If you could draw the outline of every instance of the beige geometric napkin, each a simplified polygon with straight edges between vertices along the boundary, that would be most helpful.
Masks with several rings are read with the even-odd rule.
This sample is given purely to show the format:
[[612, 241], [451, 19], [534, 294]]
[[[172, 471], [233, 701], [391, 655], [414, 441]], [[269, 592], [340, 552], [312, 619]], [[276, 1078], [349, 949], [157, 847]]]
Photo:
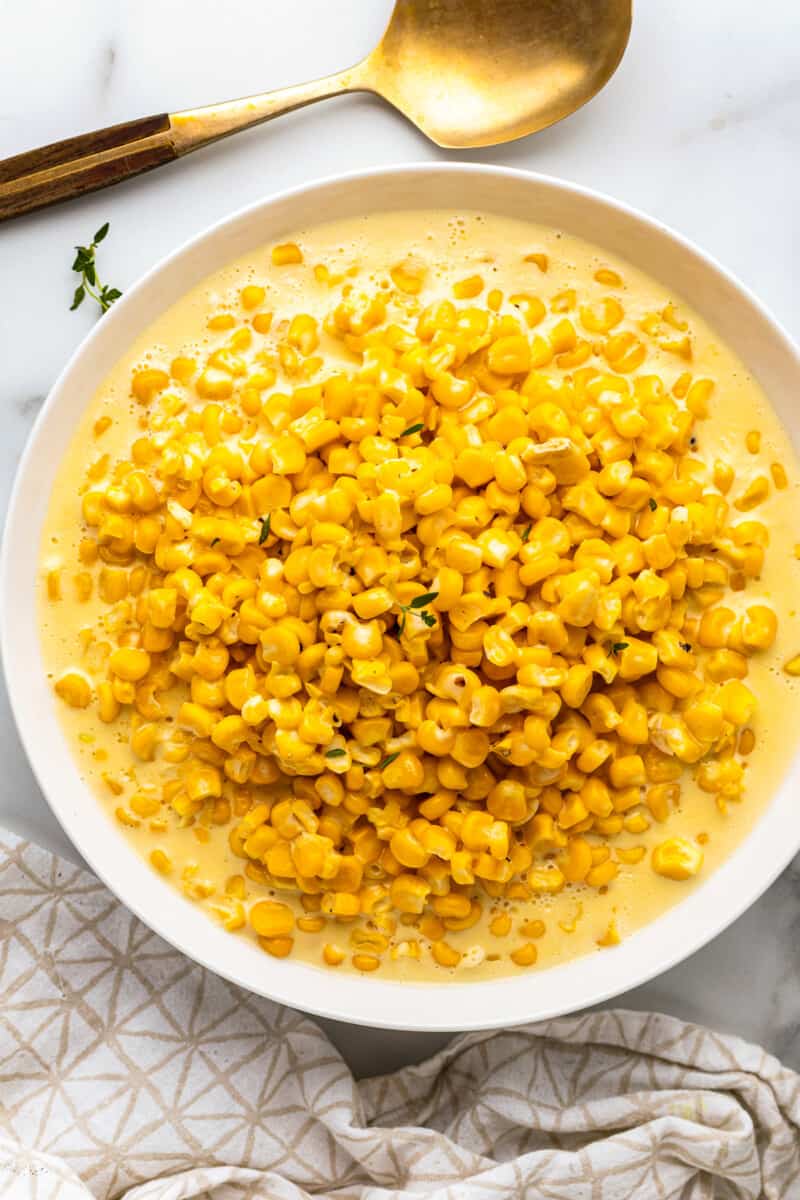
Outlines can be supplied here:
[[316, 1196], [344, 1200], [692, 1200], [797, 1200], [800, 1196], [800, 1078], [758, 1047], [659, 1015], [612, 1011], [556, 1020], [507, 1032], [466, 1034], [424, 1064], [358, 1084], [322, 1032], [304, 1016], [239, 990], [178, 955], [123, 908], [94, 877], [39, 848], [3, 833], [0, 837], [0, 1197], [4, 1200], [301, 1200]]

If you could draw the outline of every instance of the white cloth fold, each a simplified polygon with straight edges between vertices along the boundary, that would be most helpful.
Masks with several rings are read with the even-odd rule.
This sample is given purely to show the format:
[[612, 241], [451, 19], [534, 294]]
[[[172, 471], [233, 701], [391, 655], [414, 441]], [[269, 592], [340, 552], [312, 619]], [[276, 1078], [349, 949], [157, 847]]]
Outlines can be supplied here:
[[591, 1013], [497, 1033], [464, 1034], [422, 1065], [358, 1083], [323, 1033], [302, 1015], [241, 991], [183, 958], [143, 926], [93, 876], [10, 834], [0, 834], [0, 1196], [5, 1200], [260, 1200], [409, 1200], [800, 1200], [800, 1078], [759, 1047], [660, 1015], [621, 1011]]

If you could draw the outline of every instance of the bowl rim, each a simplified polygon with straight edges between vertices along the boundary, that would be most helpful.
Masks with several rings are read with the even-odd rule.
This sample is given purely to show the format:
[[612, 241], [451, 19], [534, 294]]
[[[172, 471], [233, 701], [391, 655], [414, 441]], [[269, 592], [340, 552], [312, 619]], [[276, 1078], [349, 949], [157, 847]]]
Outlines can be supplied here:
[[[765, 891], [800, 848], [800, 822], [792, 833], [770, 829], [770, 812], [800, 778], [800, 765], [796, 760], [742, 842], [698, 889], [634, 933], [611, 952], [584, 955], [541, 971], [470, 982], [408, 982], [337, 972], [294, 959], [272, 960], [246, 939], [234, 938], [157, 876], [108, 818], [113, 841], [78, 821], [65, 802], [58, 784], [63, 783], [36, 733], [37, 711], [27, 694], [23, 651], [25, 607], [13, 593], [19, 590], [14, 551], [25, 543], [24, 494], [31, 486], [43, 436], [77, 369], [125, 318], [136, 299], [200, 247], [263, 212], [267, 217], [264, 241], [269, 237], [268, 211], [301, 196], [343, 186], [357, 187], [379, 177], [394, 179], [416, 175], [490, 176], [560, 194], [570, 193], [675, 245], [735, 294], [763, 324], [800, 379], [800, 349], [762, 302], [717, 260], [660, 221], [597, 190], [542, 173], [482, 163], [434, 160], [332, 174], [272, 193], [233, 212], [187, 240], [151, 267], [79, 344], [60, 373], [34, 423], [18, 465], [8, 507], [0, 557], [0, 647], [14, 720], [33, 774], [53, 814], [89, 866], [116, 897], [155, 934], [195, 962], [244, 989], [320, 1017], [379, 1028], [426, 1032], [490, 1029], [554, 1017], [600, 1003], [643, 984], [690, 956], [730, 925]], [[23, 582], [23, 600], [36, 596], [36, 571]], [[97, 802], [72, 761], [77, 789]], [[94, 839], [113, 847], [111, 862], [104, 861]], [[702, 920], [691, 920], [702, 899], [707, 902]], [[139, 325], [128, 338], [128, 346], [147, 326]], [[125, 882], [113, 873], [116, 858]], [[140, 897], [136, 885], [150, 882]], [[665, 941], [665, 950], [655, 948], [659, 938]], [[36, 527], [38, 549], [41, 526]]]

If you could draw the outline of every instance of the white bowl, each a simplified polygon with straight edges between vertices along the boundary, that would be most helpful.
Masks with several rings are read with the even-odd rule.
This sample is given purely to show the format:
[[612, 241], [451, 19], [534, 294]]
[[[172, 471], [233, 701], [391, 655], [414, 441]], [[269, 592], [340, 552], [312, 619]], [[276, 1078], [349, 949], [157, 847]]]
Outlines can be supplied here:
[[552, 179], [508, 169], [452, 163], [401, 167], [340, 176], [282, 193], [243, 210], [187, 244], [146, 275], [97, 325], [68, 363], [39, 416], [20, 465], [8, 515], [0, 582], [2, 649], [11, 700], [20, 735], [38, 781], [58, 820], [85, 859], [116, 895], [151, 928], [189, 957], [249, 990], [326, 1017], [380, 1027], [433, 1031], [497, 1027], [550, 1017], [605, 1000], [647, 980], [691, 954], [728, 925], [765, 890], [800, 847], [796, 799], [800, 762], [797, 758], [777, 793], [744, 843], [699, 889], [616, 948], [541, 970], [483, 983], [410, 984], [337, 972], [294, 960], [276, 961], [247, 940], [222, 931], [204, 911], [181, 897], [139, 857], [81, 780], [56, 715], [53, 696], [45, 678], [37, 625], [36, 585], [40, 540], [51, 480], [84, 407], [115, 362], [154, 319], [202, 279], [235, 258], [298, 227], [380, 211], [413, 208], [473, 209], [545, 223], [577, 235], [629, 260], [691, 303], [743, 360], [764, 387], [796, 446], [800, 443], [800, 353], [763, 307], [713, 260], [658, 223], [597, 193]]

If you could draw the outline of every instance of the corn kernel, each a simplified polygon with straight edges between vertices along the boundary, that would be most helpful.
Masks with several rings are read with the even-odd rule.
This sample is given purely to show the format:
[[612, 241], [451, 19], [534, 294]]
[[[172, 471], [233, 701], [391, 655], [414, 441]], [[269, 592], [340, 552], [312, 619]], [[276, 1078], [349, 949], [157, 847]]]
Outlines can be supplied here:
[[536, 963], [538, 955], [537, 947], [531, 942], [527, 942], [522, 945], [510, 953], [509, 957], [514, 964], [521, 967], [530, 966]]
[[597, 945], [604, 948], [612, 947], [620, 944], [621, 939], [619, 933], [616, 921], [612, 918], [603, 934], [597, 938]]
[[90, 682], [83, 674], [77, 671], [66, 671], [58, 678], [54, 686], [55, 693], [71, 707], [83, 709], [88, 706], [92, 698], [92, 690]]
[[167, 875], [172, 869], [173, 865], [169, 856], [163, 850], [156, 848], [150, 854], [149, 859], [154, 868], [160, 873]]
[[297, 264], [303, 262], [303, 256], [299, 247], [293, 243], [284, 243], [273, 247], [271, 253], [272, 264], [277, 266]]
[[144, 678], [150, 668], [150, 655], [145, 651], [130, 647], [126, 647], [115, 650], [110, 656], [109, 666], [114, 675], [123, 680], [130, 682], [137, 682]]
[[437, 941], [432, 944], [431, 949], [432, 956], [439, 966], [449, 968], [453, 968], [459, 965], [462, 957], [461, 953], [444, 941]]
[[653, 868], [655, 872], [670, 879], [684, 881], [697, 874], [702, 866], [703, 854], [699, 847], [682, 837], [675, 837], [666, 840], [654, 848], [651, 859]]
[[268, 901], [260, 901], [250, 910], [249, 919], [253, 928], [259, 936], [270, 938], [289, 936], [294, 928], [294, 917], [289, 907], [283, 903]]

